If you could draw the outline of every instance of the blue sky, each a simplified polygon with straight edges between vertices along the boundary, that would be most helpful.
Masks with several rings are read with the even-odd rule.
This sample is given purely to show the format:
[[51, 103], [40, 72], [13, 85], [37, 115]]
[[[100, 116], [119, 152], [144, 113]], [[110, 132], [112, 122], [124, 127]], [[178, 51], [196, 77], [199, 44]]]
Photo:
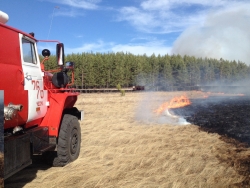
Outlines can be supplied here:
[[96, 52], [106, 53], [111, 52], [129, 52], [135, 54], [144, 54], [151, 55], [152, 53], [164, 55], [165, 54], [183, 54], [193, 55], [199, 57], [206, 57], [221, 58], [232, 60], [240, 60], [248, 63], [250, 54], [250, 0], [149, 0], [0, 0], [0, 10], [7, 13], [9, 17], [8, 25], [22, 30], [26, 32], [34, 32], [37, 39], [54, 39], [59, 40], [65, 44], [65, 49], [66, 53]]

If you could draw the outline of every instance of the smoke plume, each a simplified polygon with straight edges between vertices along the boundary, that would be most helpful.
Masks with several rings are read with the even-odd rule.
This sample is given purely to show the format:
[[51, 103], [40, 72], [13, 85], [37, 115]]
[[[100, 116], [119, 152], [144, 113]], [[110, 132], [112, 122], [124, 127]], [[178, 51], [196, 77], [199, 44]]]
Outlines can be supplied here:
[[228, 60], [234, 60], [243, 62], [250, 65], [250, 26], [249, 22], [250, 18], [250, 7], [248, 3], [244, 6], [240, 6], [226, 9], [219, 11], [214, 11], [209, 13], [203, 23], [191, 27], [184, 31], [180, 36], [174, 43], [172, 51], [174, 54], [187, 55], [198, 57], [204, 57], [220, 59], [221, 58]]

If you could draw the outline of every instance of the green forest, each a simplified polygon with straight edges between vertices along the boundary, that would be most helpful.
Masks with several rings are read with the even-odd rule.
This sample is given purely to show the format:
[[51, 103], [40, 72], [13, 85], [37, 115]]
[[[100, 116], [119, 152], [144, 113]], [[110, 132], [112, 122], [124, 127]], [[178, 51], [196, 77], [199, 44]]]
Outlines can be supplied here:
[[[211, 85], [216, 81], [228, 85], [244, 79], [250, 78], [250, 66], [240, 61], [230, 61], [222, 59], [202, 58], [197, 58], [193, 56], [167, 55], [158, 55], [152, 54], [151, 56], [143, 55], [136, 55], [129, 53], [118, 52], [116, 53], [86, 53], [70, 54], [65, 56], [65, 62], [70, 61], [75, 63], [75, 87], [84, 89], [97, 88], [115, 88], [119, 83], [121, 87], [144, 86], [148, 90], [184, 90], [191, 89], [199, 85]], [[49, 60], [45, 64], [45, 70], [53, 69], [57, 67], [55, 56], [51, 56]]]

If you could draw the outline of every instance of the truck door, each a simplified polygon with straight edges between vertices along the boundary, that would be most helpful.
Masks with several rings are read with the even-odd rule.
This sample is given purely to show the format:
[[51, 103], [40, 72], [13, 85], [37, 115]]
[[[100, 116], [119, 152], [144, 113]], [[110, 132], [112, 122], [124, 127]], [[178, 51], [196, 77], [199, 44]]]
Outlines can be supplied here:
[[47, 110], [46, 101], [47, 103], [47, 90], [44, 90], [43, 76], [44, 74], [41, 70], [40, 66], [40, 62], [37, 51], [36, 42], [30, 38], [21, 34], [20, 35], [20, 44], [21, 52], [22, 66], [24, 78], [24, 90], [28, 90], [28, 117], [27, 122], [41, 118], [46, 114]]

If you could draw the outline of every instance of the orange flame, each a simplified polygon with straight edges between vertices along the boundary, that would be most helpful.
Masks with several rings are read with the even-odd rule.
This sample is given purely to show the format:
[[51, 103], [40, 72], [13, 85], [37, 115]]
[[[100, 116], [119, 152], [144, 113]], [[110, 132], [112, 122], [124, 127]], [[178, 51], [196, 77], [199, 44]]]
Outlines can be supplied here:
[[185, 96], [181, 96], [179, 97], [175, 97], [168, 102], [163, 103], [159, 108], [154, 111], [158, 116], [160, 114], [167, 109], [176, 108], [178, 108], [186, 106], [191, 104], [190, 100]]

